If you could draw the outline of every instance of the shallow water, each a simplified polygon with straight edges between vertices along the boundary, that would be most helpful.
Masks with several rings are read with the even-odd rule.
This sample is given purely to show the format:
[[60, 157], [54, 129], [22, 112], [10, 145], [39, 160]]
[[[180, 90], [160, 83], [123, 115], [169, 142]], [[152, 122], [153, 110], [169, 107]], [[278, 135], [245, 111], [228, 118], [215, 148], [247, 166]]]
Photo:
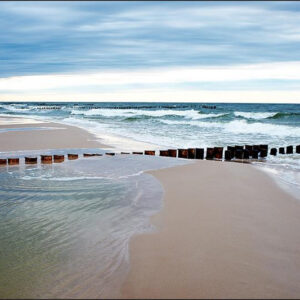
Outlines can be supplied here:
[[154, 169], [183, 164], [186, 161], [154, 157], [125, 155], [117, 157], [98, 157], [67, 161], [61, 164], [11, 167], [0, 168], [0, 298], [51, 298], [118, 297], [120, 287], [129, 267], [128, 256], [128, 244], [130, 237], [138, 233], [153, 230], [148, 218], [161, 208], [163, 191], [159, 182], [152, 176], [142, 172], [148, 169]]

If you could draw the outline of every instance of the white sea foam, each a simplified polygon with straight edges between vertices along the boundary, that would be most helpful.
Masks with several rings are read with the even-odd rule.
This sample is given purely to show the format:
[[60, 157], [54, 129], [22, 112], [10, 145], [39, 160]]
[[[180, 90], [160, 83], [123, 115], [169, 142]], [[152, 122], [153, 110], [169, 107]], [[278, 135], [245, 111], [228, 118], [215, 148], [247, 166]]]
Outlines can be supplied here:
[[235, 120], [228, 123], [222, 125], [225, 131], [237, 134], [257, 134], [282, 137], [300, 137], [300, 128], [286, 125], [271, 124], [263, 123], [249, 123], [245, 120]]
[[111, 117], [134, 117], [139, 116], [158, 117], [173, 116], [177, 116], [186, 118], [191, 119], [199, 119], [219, 117], [225, 115], [224, 113], [214, 114], [213, 113], [209, 114], [203, 114], [198, 111], [193, 109], [191, 110], [152, 110], [130, 109], [100, 109], [96, 109], [84, 110], [72, 110], [71, 115], [99, 116], [110, 118]]
[[264, 119], [272, 117], [276, 115], [276, 112], [255, 112], [257, 113], [251, 112], [234, 112], [234, 115], [238, 117], [243, 117], [243, 118], [259, 120], [260, 119]]

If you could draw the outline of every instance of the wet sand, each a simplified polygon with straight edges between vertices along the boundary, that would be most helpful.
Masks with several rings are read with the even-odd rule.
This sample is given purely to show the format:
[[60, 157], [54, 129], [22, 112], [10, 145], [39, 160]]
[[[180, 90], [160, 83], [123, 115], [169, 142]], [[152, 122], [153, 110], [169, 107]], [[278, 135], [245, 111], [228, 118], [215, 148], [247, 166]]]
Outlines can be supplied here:
[[[23, 118], [15, 118], [0, 117], [0, 146], [0, 151], [36, 150], [51, 149], [80, 148], [108, 148], [108, 146], [101, 143], [98, 138], [86, 131], [77, 127], [51, 122], [41, 122], [41, 121]], [[30, 128], [46, 128], [42, 130], [26, 130]], [[14, 129], [14, 131], [9, 131], [1, 132], [5, 128]], [[20, 131], [16, 130], [21, 127]]]
[[131, 270], [122, 289], [123, 298], [300, 298], [300, 202], [282, 191], [271, 178], [251, 165], [210, 161], [199, 161], [194, 164], [149, 172], [160, 180], [165, 190], [164, 209], [152, 218], [152, 222], [156, 225], [157, 229], [155, 233], [139, 235], [132, 239], [130, 246], [130, 258]]

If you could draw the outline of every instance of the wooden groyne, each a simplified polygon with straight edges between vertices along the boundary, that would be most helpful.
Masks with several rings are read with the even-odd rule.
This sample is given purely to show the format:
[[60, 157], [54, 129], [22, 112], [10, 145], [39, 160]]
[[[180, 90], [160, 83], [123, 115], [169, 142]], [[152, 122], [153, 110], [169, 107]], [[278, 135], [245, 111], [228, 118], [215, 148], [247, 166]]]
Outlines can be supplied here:
[[[135, 155], [142, 155], [153, 156], [158, 155], [164, 157], [179, 158], [204, 160], [202, 159], [210, 160], [227, 161], [250, 162], [259, 159], [265, 159], [269, 154], [273, 156], [280, 155], [300, 154], [300, 145], [295, 146], [289, 145], [284, 147], [274, 148], [274, 147], [269, 150], [269, 146], [264, 144], [265, 145], [239, 145], [223, 147], [207, 147], [205, 152], [205, 148], [195, 148], [155, 150], [151, 150], [127, 152], [121, 152], [118, 154]], [[56, 154], [52, 155], [46, 154], [48, 155], [40, 155], [40, 160], [42, 164], [61, 163], [65, 161], [65, 155], [61, 154]], [[13, 165], [19, 165], [20, 161], [20, 157], [8, 157], [6, 158], [0, 158], [0, 166]], [[24, 156], [24, 164], [38, 164], [38, 157]], [[83, 153], [82, 158], [97, 157], [101, 156], [104, 154], [94, 153]], [[66, 154], [68, 160], [75, 160], [79, 158], [79, 154], [73, 153]], [[106, 152], [105, 156], [114, 156], [119, 153], [111, 152]]]

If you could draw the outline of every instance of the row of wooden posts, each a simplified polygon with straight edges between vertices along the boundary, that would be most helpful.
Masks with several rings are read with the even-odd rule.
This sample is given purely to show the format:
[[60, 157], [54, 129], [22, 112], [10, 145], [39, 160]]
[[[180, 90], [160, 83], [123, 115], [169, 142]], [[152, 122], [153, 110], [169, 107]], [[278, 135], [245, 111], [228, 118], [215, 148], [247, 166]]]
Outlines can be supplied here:
[[[225, 152], [223, 147], [206, 148], [206, 155], [204, 158], [204, 148], [171, 149], [165, 150], [159, 150], [159, 155], [166, 157], [174, 157], [192, 159], [201, 159], [214, 160], [212, 159], [223, 160], [223, 151], [224, 153], [224, 159], [228, 161], [235, 159], [258, 159], [259, 157], [263, 158], [268, 155], [268, 145], [247, 145], [243, 146], [228, 146]], [[61, 163], [65, 160], [65, 155], [41, 155], [41, 164]], [[279, 154], [293, 154], [294, 150], [294, 146], [289, 146], [285, 147], [280, 147], [277, 152], [277, 148], [270, 148], [270, 155], [276, 156], [278, 151]], [[20, 158], [0, 158], [0, 165], [18, 165], [20, 161]], [[132, 154], [141, 155], [150, 155], [154, 156], [157, 152], [154, 150], [146, 150], [143, 152], [132, 152]], [[38, 157], [25, 157], [25, 164], [37, 164]], [[73, 160], [78, 159], [79, 155], [77, 154], [67, 154], [68, 160]], [[83, 157], [103, 156], [102, 154], [94, 153], [84, 153]], [[300, 154], [300, 144], [295, 147], [295, 153]], [[114, 156], [115, 152], [107, 152], [106, 155]], [[131, 154], [128, 152], [121, 152], [121, 154]]]

